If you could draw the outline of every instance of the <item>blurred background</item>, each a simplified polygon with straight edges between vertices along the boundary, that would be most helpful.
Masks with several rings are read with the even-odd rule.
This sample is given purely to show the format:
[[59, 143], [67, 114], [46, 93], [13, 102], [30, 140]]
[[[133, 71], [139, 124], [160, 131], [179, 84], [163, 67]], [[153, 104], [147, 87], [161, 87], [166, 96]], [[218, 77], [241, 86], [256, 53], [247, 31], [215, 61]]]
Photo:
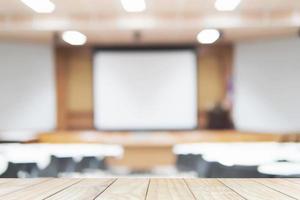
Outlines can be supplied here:
[[300, 1], [295, 0], [93, 0], [0, 0], [0, 177], [112, 177], [116, 176], [179, 177], [230, 177], [234, 178], [275, 177], [300, 177], [300, 172], [300, 94], [300, 66], [299, 62], [300, 48]]

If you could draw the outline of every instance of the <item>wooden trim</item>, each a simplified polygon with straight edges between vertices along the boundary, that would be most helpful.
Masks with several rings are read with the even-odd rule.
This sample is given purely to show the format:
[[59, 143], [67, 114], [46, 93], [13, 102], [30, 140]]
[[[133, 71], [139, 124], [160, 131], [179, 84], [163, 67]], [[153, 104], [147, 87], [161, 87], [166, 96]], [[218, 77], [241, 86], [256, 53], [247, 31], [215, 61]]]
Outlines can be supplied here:
[[61, 48], [55, 48], [55, 52], [56, 74], [56, 88], [57, 108], [57, 129], [60, 130], [64, 130], [66, 127], [66, 114], [67, 112], [66, 105], [66, 62], [67, 54], [65, 50]]

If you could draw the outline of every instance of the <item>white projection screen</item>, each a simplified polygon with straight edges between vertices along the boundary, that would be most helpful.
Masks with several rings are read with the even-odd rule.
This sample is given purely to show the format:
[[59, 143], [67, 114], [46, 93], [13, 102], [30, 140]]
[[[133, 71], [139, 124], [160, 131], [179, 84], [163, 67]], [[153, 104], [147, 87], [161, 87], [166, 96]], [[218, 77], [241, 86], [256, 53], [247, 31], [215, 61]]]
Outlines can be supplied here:
[[197, 61], [195, 51], [191, 49], [145, 50], [130, 50], [100, 50], [95, 53], [94, 58], [94, 106], [95, 110], [94, 119], [94, 124], [97, 129], [104, 130], [176, 130], [193, 129], [197, 127]]
[[300, 53], [300, 38], [281, 38], [262, 41], [237, 43], [235, 49], [235, 78], [234, 83], [235, 87], [234, 104], [234, 119], [236, 127], [240, 130], [245, 131], [262, 132], [283, 133], [300, 132], [300, 109], [299, 105], [300, 99], [300, 81], [299, 77], [300, 73], [299, 57]]

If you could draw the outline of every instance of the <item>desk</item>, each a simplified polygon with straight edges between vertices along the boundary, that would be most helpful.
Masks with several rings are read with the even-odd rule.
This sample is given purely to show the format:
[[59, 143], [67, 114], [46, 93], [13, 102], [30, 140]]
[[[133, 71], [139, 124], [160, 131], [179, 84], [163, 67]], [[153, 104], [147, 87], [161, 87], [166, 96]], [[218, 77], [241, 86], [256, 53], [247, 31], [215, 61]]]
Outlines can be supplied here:
[[40, 134], [38, 138], [38, 142], [45, 143], [92, 143], [109, 144], [122, 145], [124, 149], [124, 155], [123, 159], [109, 159], [109, 164], [115, 166], [125, 166], [134, 170], [149, 170], [156, 166], [175, 165], [176, 158], [172, 150], [174, 145], [185, 143], [210, 142], [261, 142], [280, 141], [281, 135], [279, 135], [264, 133], [257, 134], [251, 133], [243, 133], [236, 131], [230, 130], [228, 131], [193, 131], [161, 132], [136, 133], [124, 132], [109, 132], [87, 131], [60, 131]]
[[241, 132], [233, 130], [228, 130], [222, 131], [191, 131], [157, 132], [111, 132], [89, 131], [58, 131], [43, 133], [39, 134], [37, 138], [37, 142], [52, 143], [93, 143], [116, 144], [127, 146], [156, 145], [156, 146], [161, 145], [171, 145], [183, 143], [213, 142], [261, 142], [280, 141], [284, 136], [283, 134], [261, 133]]
[[44, 199], [51, 200], [117, 200], [121, 199], [132, 200], [196, 200], [210, 200], [214, 199], [219, 200], [282, 200], [300, 199], [300, 179], [151, 179], [145, 178], [117, 179], [113, 178], [111, 179], [20, 179], [0, 179], [0, 199], [10, 200], [14, 199], [31, 200], [40, 200]]

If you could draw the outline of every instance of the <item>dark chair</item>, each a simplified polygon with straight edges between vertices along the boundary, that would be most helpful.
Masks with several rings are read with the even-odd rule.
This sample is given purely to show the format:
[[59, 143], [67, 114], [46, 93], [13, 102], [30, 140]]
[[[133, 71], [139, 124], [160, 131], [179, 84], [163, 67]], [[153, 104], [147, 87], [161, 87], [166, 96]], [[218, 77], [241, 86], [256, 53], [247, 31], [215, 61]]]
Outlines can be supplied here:
[[8, 165], [7, 169], [4, 173], [0, 175], [1, 178], [33, 178], [38, 176], [38, 167], [36, 163], [15, 163], [9, 162]]
[[210, 162], [208, 168], [208, 178], [270, 178], [270, 176], [259, 173], [257, 169], [257, 166], [242, 166], [238, 165], [230, 166], [225, 166], [217, 162]]
[[177, 155], [176, 166], [179, 171], [189, 172], [187, 171], [198, 171], [198, 166], [200, 162], [201, 159], [202, 161], [202, 156], [200, 155], [189, 154], [187, 155]]
[[90, 157], [83, 157], [83, 158], [80, 162], [76, 163], [75, 171], [78, 172], [83, 172], [84, 170], [91, 169], [97, 170], [98, 169], [106, 169], [105, 159], [100, 159], [96, 157], [92, 156], [88, 156]]
[[39, 177], [58, 177], [58, 174], [64, 172], [75, 172], [76, 163], [72, 157], [69, 157], [59, 158], [55, 156], [51, 156], [51, 160], [49, 164], [46, 168], [39, 171], [39, 174], [38, 172]]

